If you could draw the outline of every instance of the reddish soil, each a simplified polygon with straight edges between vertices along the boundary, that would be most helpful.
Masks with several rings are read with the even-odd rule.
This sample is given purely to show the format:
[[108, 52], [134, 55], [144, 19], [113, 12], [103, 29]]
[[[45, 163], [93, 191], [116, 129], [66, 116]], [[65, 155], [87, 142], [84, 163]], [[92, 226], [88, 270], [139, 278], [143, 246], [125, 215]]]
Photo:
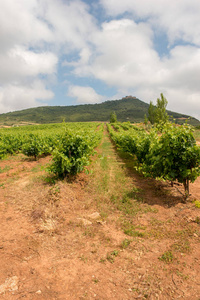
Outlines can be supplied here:
[[[53, 185], [44, 180], [47, 176], [42, 166], [46, 166], [50, 158], [41, 158], [37, 161], [31, 161], [20, 155], [0, 162], [1, 173], [0, 181], [0, 299], [36, 299], [49, 300], [57, 299], [61, 300], [72, 299], [118, 299], [122, 300], [131, 299], [177, 299], [200, 300], [200, 208], [195, 207], [194, 200], [200, 200], [200, 177], [191, 186], [191, 195], [187, 203], [181, 203], [182, 198], [176, 188], [172, 188], [168, 183], [162, 184], [142, 177], [133, 172], [131, 176], [134, 184], [145, 192], [141, 204], [142, 212], [131, 218], [138, 231], [145, 234], [136, 236], [127, 236], [123, 231], [119, 223], [120, 213], [115, 207], [106, 218], [100, 215], [94, 198], [97, 197], [90, 188], [92, 175], [79, 174], [74, 181], [58, 181]], [[182, 186], [176, 186], [181, 190]]]

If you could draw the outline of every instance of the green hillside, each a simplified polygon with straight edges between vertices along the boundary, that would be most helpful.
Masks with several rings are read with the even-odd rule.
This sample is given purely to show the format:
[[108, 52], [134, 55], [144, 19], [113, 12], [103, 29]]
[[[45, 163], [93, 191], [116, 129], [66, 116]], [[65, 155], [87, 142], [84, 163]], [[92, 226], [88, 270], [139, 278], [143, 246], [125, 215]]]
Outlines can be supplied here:
[[[71, 106], [48, 106], [33, 108], [2, 114], [0, 116], [0, 125], [8, 126], [17, 124], [28, 123], [37, 123], [41, 124], [48, 123], [59, 123], [63, 121], [68, 122], [72, 122], [105, 121], [103, 122], [109, 121], [111, 112], [115, 111], [118, 121], [142, 122], [144, 119], [144, 114], [147, 114], [148, 110], [149, 104], [146, 103], [136, 98], [131, 96], [126, 97], [119, 100], [108, 101], [98, 104], [90, 104]], [[174, 112], [168, 111], [168, 114], [172, 116], [176, 119], [177, 123], [183, 123], [189, 116], [181, 114]], [[190, 123], [195, 126], [200, 124], [198, 120], [194, 118], [191, 118]]]

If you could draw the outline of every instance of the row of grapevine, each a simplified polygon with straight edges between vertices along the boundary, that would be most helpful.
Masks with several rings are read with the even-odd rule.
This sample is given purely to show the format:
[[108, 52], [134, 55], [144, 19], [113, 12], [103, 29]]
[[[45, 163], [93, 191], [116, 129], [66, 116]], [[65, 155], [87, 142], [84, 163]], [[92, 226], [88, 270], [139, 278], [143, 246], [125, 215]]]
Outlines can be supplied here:
[[198, 147], [192, 133], [192, 129], [189, 125], [180, 126], [170, 123], [166, 123], [161, 132], [156, 128], [152, 128], [150, 132], [142, 131], [139, 132], [133, 129], [125, 131], [119, 127], [117, 131], [109, 124], [108, 129], [112, 139], [115, 143], [122, 151], [127, 152], [135, 156], [138, 162], [138, 168], [145, 176], [149, 176], [155, 178], [160, 178], [172, 181], [170, 182], [177, 181], [184, 184], [186, 198], [189, 194], [189, 182], [194, 182], [196, 178], [200, 175], [200, 147]]
[[[1, 128], [0, 133], [0, 159], [4, 158], [8, 154], [13, 154], [21, 152], [28, 156], [32, 156], [36, 157], [45, 153], [48, 147], [50, 148], [54, 143], [54, 140], [59, 133], [63, 130], [61, 124], [53, 124], [49, 125], [34, 125], [17, 127], [9, 128]], [[52, 149], [49, 149], [48, 151], [48, 152]]]
[[68, 174], [75, 174], [83, 170], [84, 167], [89, 164], [89, 159], [95, 148], [100, 142], [102, 138], [103, 132], [103, 127], [102, 124], [100, 130], [95, 130], [95, 128], [88, 127], [87, 130], [81, 131], [67, 129], [59, 138], [57, 145], [53, 152], [53, 162], [49, 170], [60, 177], [64, 177]]
[[88, 164], [90, 155], [92, 154], [94, 149], [98, 144], [102, 137], [103, 126], [97, 123], [61, 123], [63, 124], [36, 125], [2, 129], [0, 129], [0, 158], [4, 158], [7, 154], [11, 155], [21, 152], [26, 155], [37, 159], [38, 156], [52, 154], [52, 163], [48, 170], [62, 178], [68, 174], [75, 174], [83, 169]]

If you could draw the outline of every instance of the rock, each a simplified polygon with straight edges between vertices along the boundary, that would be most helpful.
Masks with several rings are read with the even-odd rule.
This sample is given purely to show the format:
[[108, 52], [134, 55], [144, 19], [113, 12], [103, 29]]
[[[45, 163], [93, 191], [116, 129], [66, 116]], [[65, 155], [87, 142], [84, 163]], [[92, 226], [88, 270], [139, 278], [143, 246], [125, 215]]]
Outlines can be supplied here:
[[96, 219], [100, 218], [100, 214], [97, 212], [95, 212], [89, 215], [87, 216], [92, 219]]
[[4, 281], [6, 282], [1, 285], [0, 286], [0, 294], [7, 292], [5, 291], [10, 291], [12, 292], [18, 290], [18, 278], [17, 276], [13, 276], [13, 277], [8, 278]]

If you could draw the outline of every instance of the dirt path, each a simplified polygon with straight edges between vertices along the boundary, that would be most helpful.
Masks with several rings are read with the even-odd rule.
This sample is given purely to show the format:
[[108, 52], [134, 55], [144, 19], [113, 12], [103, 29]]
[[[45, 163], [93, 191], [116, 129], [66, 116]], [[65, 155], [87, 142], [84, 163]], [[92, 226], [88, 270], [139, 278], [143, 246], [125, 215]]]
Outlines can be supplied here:
[[97, 150], [97, 154], [93, 157], [87, 173], [81, 173], [73, 182], [59, 181], [52, 185], [44, 169], [50, 158], [42, 158], [36, 162], [27, 160], [21, 155], [0, 162], [0, 223], [0, 299], [39, 299], [46, 300], [57, 299], [61, 300], [72, 299], [118, 299], [122, 300], [131, 299], [195, 299], [200, 300], [200, 209], [196, 207], [192, 199], [200, 200], [200, 180], [198, 179], [191, 187], [192, 198], [185, 204], [181, 204], [181, 198], [176, 189], [172, 189], [167, 183], [161, 184], [154, 181], [145, 179], [133, 170], [131, 162], [127, 157], [122, 159], [118, 156], [105, 131], [102, 143]]

